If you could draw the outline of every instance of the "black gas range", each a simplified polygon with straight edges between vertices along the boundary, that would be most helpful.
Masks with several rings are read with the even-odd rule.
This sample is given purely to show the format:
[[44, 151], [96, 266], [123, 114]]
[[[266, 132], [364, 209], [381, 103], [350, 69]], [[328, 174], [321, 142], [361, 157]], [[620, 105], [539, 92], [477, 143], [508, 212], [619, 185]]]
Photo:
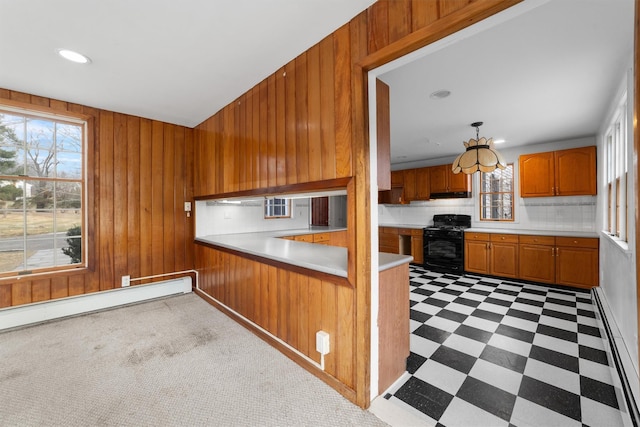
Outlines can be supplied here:
[[471, 227], [471, 216], [467, 215], [451, 214], [443, 214], [433, 216], [434, 226], [423, 228], [424, 252], [424, 267], [429, 270], [462, 274], [464, 270], [464, 230]]

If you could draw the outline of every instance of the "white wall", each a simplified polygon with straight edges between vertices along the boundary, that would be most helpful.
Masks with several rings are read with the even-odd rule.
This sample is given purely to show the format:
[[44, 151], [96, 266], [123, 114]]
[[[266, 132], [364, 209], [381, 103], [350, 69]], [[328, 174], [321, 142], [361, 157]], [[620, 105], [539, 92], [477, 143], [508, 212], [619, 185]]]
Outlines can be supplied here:
[[388, 225], [403, 224], [430, 225], [434, 214], [463, 214], [472, 215], [472, 227], [521, 230], [536, 230], [586, 232], [596, 232], [600, 228], [596, 227], [597, 197], [591, 196], [524, 198], [519, 198], [519, 178], [518, 157], [522, 154], [551, 151], [592, 145], [596, 144], [596, 137], [579, 138], [510, 149], [497, 148], [509, 163], [513, 163], [514, 167], [515, 213], [513, 222], [480, 221], [478, 201], [479, 174], [473, 174], [473, 198], [413, 202], [409, 205], [380, 205], [378, 209], [379, 223]]
[[309, 208], [310, 204], [308, 197], [299, 199], [292, 199], [291, 218], [284, 218], [264, 219], [264, 209], [262, 200], [250, 201], [245, 201], [241, 204], [227, 204], [203, 201], [196, 201], [196, 237], [209, 235], [269, 231], [291, 229], [303, 229], [309, 227]]
[[[634, 219], [636, 206], [634, 185], [635, 177], [633, 147], [633, 113], [634, 73], [632, 68], [628, 67], [625, 75], [621, 79], [620, 88], [612, 100], [607, 118], [603, 121], [598, 139], [598, 190], [600, 194], [607, 194], [607, 185], [604, 173], [605, 169], [605, 158], [604, 135], [611, 121], [613, 115], [625, 90], [627, 94], [628, 116], [628, 181], [627, 195], [629, 218], [627, 230], [628, 238], [626, 244], [611, 237], [605, 232], [601, 232], [600, 247], [600, 286], [611, 309], [615, 323], [620, 332], [627, 351], [635, 370], [636, 383], [638, 378], [638, 348], [636, 266], [635, 260], [636, 246], [635, 238], [636, 226]], [[605, 230], [607, 225], [607, 203], [605, 197], [601, 197], [598, 204], [597, 213], [598, 230]]]

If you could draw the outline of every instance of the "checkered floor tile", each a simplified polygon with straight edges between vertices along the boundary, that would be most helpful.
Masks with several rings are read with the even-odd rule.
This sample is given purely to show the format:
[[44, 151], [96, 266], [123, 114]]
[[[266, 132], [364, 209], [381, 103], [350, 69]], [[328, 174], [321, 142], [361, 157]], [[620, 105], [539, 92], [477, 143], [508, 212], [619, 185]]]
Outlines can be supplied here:
[[613, 426], [624, 425], [617, 397], [621, 394], [614, 384], [604, 341], [590, 293], [469, 275], [460, 276], [431, 272], [412, 264], [410, 274], [410, 305], [411, 351], [405, 377], [386, 392], [385, 398], [424, 419], [426, 424], [445, 426]]

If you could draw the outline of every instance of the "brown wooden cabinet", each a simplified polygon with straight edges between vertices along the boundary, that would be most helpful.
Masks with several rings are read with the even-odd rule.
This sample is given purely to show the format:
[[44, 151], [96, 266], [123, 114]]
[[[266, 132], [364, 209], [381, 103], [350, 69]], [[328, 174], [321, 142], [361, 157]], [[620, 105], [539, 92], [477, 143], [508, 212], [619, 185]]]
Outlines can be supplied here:
[[518, 278], [518, 259], [519, 243], [517, 235], [509, 234], [491, 234], [490, 241], [490, 274], [503, 277]]
[[471, 176], [463, 173], [458, 174], [454, 174], [451, 169], [451, 164], [430, 167], [430, 193], [437, 193], [462, 192], [471, 192]]
[[520, 189], [520, 197], [538, 197], [584, 195], [596, 195], [596, 146], [591, 146], [564, 150], [523, 155], [519, 157]]
[[426, 167], [415, 169], [415, 173], [416, 191], [415, 200], [429, 200], [431, 192], [430, 187], [430, 168]]
[[379, 227], [379, 251], [382, 252], [411, 255], [414, 259], [412, 263], [423, 264], [423, 229], [418, 228]]
[[556, 275], [557, 283], [567, 285], [584, 288], [590, 288], [598, 285], [599, 277], [599, 240], [595, 238], [556, 237]]
[[489, 249], [490, 235], [487, 233], [465, 233], [465, 248], [464, 269], [468, 272], [473, 272], [481, 274], [490, 274], [489, 259]]
[[414, 258], [413, 262], [419, 264], [423, 264], [424, 260], [423, 229], [411, 229], [411, 254]]
[[551, 236], [539, 236], [521, 235], [519, 238], [519, 278], [526, 280], [530, 280], [543, 283], [554, 283], [555, 279], [555, 237]]
[[599, 239], [593, 238], [544, 236], [472, 232], [465, 232], [465, 271], [473, 273], [483, 274], [527, 280], [543, 283], [563, 285], [584, 288], [590, 288], [598, 285], [599, 277]]
[[518, 270], [518, 235], [469, 232], [465, 234], [465, 271], [506, 277], [516, 278]]
[[393, 253], [397, 254], [400, 252], [399, 247], [398, 228], [392, 227], [379, 227], [379, 232], [378, 236], [379, 242], [379, 252]]
[[416, 200], [417, 191], [416, 184], [416, 169], [402, 170], [403, 176], [403, 202], [408, 203], [412, 200]]

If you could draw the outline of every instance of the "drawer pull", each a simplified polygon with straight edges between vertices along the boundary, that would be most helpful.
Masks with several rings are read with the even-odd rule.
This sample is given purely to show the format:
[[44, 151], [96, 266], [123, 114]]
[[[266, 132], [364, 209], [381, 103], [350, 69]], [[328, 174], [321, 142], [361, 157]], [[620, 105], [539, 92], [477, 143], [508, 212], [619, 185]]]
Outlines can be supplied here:
[[576, 244], [579, 242], [576, 240], [575, 239], [573, 243]]

